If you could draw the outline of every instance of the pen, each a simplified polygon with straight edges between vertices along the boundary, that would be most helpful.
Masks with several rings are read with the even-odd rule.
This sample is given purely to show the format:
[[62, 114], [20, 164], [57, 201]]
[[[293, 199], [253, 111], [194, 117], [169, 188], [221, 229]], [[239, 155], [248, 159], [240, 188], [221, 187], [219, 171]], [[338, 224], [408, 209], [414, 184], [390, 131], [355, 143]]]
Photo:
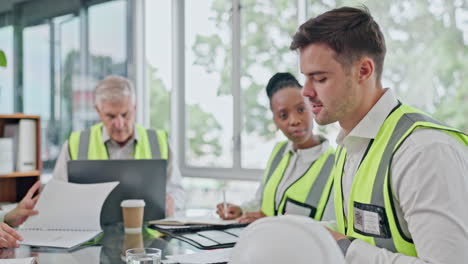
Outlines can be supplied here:
[[224, 216], [226, 219], [228, 215], [227, 208], [226, 195], [226, 191], [224, 187], [223, 189], [223, 206], [224, 212]]

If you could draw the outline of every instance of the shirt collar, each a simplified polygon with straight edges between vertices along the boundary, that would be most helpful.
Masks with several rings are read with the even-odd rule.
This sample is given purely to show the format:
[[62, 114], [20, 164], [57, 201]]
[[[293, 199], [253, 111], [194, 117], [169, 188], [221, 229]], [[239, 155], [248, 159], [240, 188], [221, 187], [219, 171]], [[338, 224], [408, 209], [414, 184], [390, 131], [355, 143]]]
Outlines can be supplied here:
[[319, 140], [321, 144], [305, 149], [299, 149], [295, 151], [294, 150], [292, 141], [288, 141], [285, 151], [285, 153], [291, 152], [293, 154], [297, 154], [301, 156], [308, 157], [310, 157], [313, 161], [317, 158], [315, 154], [320, 154], [320, 155], [326, 151], [329, 147], [329, 141], [325, 138], [324, 137], [319, 135]]
[[[105, 143], [112, 140], [113, 141], [110, 137], [105, 126], [102, 126], [102, 139], [103, 143]], [[134, 130], [133, 137], [128, 141], [138, 141], [139, 138], [138, 133], [136, 127], [137, 126], [134, 126]]]
[[383, 123], [391, 111], [397, 106], [399, 102], [394, 93], [391, 89], [387, 88], [386, 87], [385, 92], [382, 96], [377, 102], [364, 117], [351, 131], [347, 136], [342, 128], [338, 135], [336, 140], [337, 144], [342, 145], [346, 145], [346, 141], [353, 138], [358, 139], [372, 139], [376, 137]]

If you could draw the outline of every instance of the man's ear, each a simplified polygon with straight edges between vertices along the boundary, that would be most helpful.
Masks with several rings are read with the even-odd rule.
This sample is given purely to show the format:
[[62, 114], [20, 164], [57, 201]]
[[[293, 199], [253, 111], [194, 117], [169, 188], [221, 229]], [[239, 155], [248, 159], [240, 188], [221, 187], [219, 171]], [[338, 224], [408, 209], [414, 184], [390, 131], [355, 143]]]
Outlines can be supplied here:
[[374, 62], [370, 57], [364, 56], [363, 58], [359, 60], [358, 65], [358, 82], [362, 83], [370, 79], [373, 75], [375, 71], [375, 66]]

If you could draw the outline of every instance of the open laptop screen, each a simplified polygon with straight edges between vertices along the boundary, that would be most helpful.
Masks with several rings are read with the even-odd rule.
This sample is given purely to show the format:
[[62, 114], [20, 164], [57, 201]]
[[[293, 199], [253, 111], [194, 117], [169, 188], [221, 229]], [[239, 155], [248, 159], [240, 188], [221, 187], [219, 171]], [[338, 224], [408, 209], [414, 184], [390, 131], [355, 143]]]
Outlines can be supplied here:
[[146, 204], [144, 211], [144, 221], [160, 219], [165, 217], [166, 177], [167, 160], [151, 160], [74, 160], [68, 162], [68, 182], [85, 184], [88, 183], [100, 183], [114, 181], [119, 181], [120, 183], [110, 194], [107, 198], [103, 206], [101, 213], [101, 225], [111, 224], [118, 222], [122, 222], [122, 214], [120, 204], [122, 200], [131, 199], [144, 199]]

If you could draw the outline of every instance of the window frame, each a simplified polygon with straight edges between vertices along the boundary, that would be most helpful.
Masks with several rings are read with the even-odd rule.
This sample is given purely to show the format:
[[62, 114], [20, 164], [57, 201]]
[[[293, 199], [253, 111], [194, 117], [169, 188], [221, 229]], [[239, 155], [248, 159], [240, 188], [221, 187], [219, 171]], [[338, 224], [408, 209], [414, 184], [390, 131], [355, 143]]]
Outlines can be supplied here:
[[[171, 104], [172, 110], [171, 126], [172, 134], [171, 143], [176, 154], [176, 162], [183, 176], [188, 177], [198, 177], [228, 180], [245, 180], [258, 181], [262, 179], [264, 169], [251, 169], [242, 167], [242, 140], [243, 122], [242, 109], [241, 64], [241, 19], [242, 11], [241, 0], [232, 0], [232, 25], [231, 40], [232, 50], [231, 89], [233, 100], [233, 164], [231, 168], [208, 167], [197, 167], [189, 165], [186, 159], [187, 140], [186, 135], [188, 120], [186, 120], [185, 81], [185, 0], [174, 0], [172, 8], [173, 20], [173, 39], [174, 47], [172, 56], [173, 62], [172, 80], [173, 86], [173, 92]], [[297, 18], [299, 23], [305, 21], [306, 4], [306, 0], [297, 0]], [[266, 156], [263, 158], [267, 159], [270, 157]], [[185, 107], [177, 107], [182, 105]]]

